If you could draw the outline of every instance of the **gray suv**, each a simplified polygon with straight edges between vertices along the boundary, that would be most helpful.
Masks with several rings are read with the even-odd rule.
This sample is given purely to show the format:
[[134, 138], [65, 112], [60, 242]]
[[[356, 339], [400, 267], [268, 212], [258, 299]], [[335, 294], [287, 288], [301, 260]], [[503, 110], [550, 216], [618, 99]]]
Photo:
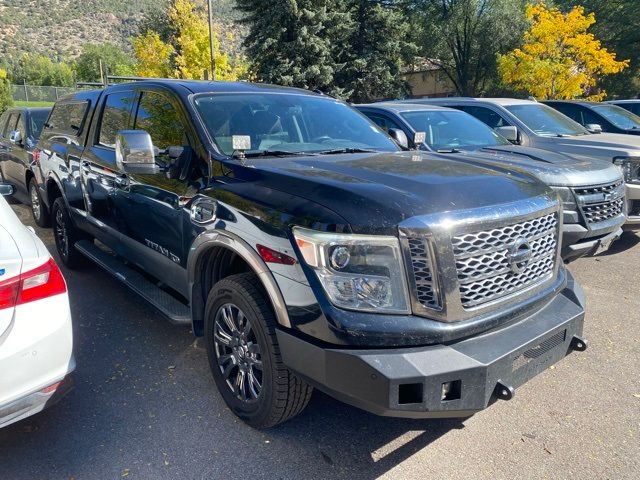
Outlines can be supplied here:
[[[431, 99], [405, 100], [406, 102], [431, 104], [455, 108], [469, 113], [496, 130], [515, 144], [543, 149], [570, 155], [574, 157], [606, 160], [620, 166], [624, 174], [626, 184], [627, 214], [626, 229], [640, 229], [640, 137], [612, 133], [592, 134], [585, 128], [551, 107], [534, 101], [504, 98], [439, 98]], [[597, 184], [593, 187], [608, 189], [606, 185]]]
[[[621, 226], [625, 223], [624, 204], [624, 189], [622, 176], [618, 168], [608, 162], [588, 158], [578, 159], [565, 155], [534, 148], [513, 145], [486, 125], [472, 116], [458, 110], [430, 105], [406, 104], [393, 102], [355, 106], [363, 113], [394, 137], [400, 136], [400, 143], [407, 142], [408, 146], [445, 155], [464, 155], [470, 159], [484, 161], [496, 166], [526, 171], [552, 187], [564, 201], [562, 257], [568, 262], [586, 255], [595, 255], [607, 249], [622, 233]], [[426, 137], [416, 145], [413, 139], [422, 131]]]

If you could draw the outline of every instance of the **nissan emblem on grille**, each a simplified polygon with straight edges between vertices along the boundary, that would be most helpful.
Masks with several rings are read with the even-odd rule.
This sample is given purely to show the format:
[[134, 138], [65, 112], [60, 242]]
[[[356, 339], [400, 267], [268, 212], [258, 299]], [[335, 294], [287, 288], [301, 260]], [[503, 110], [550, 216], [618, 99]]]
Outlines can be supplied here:
[[476, 307], [551, 279], [554, 271], [557, 251], [557, 215], [554, 213], [499, 228], [460, 235], [452, 238], [462, 306], [466, 308]]
[[512, 271], [515, 274], [520, 274], [528, 265], [532, 257], [532, 251], [529, 242], [524, 238], [520, 238], [510, 247], [507, 259]]

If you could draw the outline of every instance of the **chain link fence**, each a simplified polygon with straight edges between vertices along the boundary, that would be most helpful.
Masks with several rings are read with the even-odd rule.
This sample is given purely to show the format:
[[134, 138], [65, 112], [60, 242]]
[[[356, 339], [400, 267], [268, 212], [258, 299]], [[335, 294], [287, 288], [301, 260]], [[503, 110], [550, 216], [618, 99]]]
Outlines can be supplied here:
[[74, 87], [61, 87], [45, 86], [23, 85], [11, 85], [13, 100], [20, 102], [55, 102], [59, 99], [73, 93], [81, 89]]

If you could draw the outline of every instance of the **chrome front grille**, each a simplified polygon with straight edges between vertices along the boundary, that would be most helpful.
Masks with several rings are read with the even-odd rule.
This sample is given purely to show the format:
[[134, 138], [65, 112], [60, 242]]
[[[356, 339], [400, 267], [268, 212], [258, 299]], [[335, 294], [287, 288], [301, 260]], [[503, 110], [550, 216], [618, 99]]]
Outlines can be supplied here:
[[616, 182], [604, 185], [585, 187], [573, 188], [586, 220], [589, 224], [595, 224], [609, 220], [623, 214], [625, 202], [624, 197], [624, 184], [621, 180]]
[[410, 218], [398, 225], [412, 298], [412, 313], [437, 321], [454, 322], [478, 318], [499, 310], [508, 311], [543, 297], [560, 285], [562, 264], [559, 260], [559, 244], [561, 208], [556, 197], [543, 195], [531, 199], [496, 206], [489, 206], [466, 210], [428, 214]]
[[[461, 303], [464, 309], [472, 308], [514, 293], [547, 280], [553, 275], [555, 266], [558, 234], [556, 213], [551, 213], [540, 217], [499, 228], [474, 232], [453, 237], [452, 242], [459, 285]], [[517, 262], [518, 253], [528, 256], [526, 261]]]
[[604, 185], [574, 188], [574, 192], [578, 195], [581, 196], [599, 194], [610, 194], [614, 192], [623, 185], [623, 181], [619, 181], [614, 183]]
[[591, 224], [602, 222], [616, 217], [620, 215], [624, 212], [624, 201], [623, 197], [607, 203], [595, 204], [582, 207], [586, 219]]
[[433, 274], [434, 270], [430, 256], [430, 250], [427, 243], [427, 239], [423, 237], [408, 238], [411, 260], [415, 282], [415, 293], [418, 300], [421, 305], [427, 308], [437, 308], [439, 304], [436, 293]]

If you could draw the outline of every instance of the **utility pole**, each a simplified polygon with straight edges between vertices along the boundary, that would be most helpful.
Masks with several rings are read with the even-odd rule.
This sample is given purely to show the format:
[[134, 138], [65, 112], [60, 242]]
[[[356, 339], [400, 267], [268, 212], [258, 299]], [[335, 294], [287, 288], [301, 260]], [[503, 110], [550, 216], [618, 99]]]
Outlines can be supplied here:
[[211, 66], [211, 80], [214, 81], [216, 80], [215, 65], [214, 40], [214, 25], [213, 21], [212, 0], [207, 0], [208, 10], [209, 30], [210, 44]]

